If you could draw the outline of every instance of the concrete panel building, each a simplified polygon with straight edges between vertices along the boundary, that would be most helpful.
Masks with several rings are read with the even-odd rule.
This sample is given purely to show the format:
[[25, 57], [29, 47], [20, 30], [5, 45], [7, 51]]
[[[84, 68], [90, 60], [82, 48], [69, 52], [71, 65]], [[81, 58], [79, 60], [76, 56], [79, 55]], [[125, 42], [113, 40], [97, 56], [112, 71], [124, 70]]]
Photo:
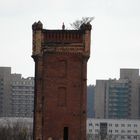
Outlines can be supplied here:
[[88, 140], [140, 140], [140, 120], [118, 119], [92, 119], [88, 118], [87, 121], [87, 136]]
[[33, 77], [23, 78], [21, 74], [12, 74], [11, 71], [11, 67], [0, 67], [0, 117], [33, 117], [34, 96], [34, 79]]
[[91, 85], [87, 86], [87, 117], [89, 118], [93, 118], [94, 116], [94, 101], [93, 103], [94, 99], [94, 85]]
[[106, 118], [116, 118], [120, 119], [125, 118], [130, 118], [131, 112], [131, 102], [130, 104], [131, 98], [131, 90], [129, 80], [125, 79], [122, 79], [118, 80], [109, 80], [107, 84], [106, 101], [106, 107], [105, 111], [106, 110], [105, 114]]
[[120, 79], [118, 80], [114, 79], [104, 80], [98, 80], [96, 81], [95, 92], [95, 105], [94, 103], [95, 109], [95, 118], [116, 118], [120, 119], [124, 118], [131, 119], [136, 119], [140, 118], [140, 84], [139, 69], [121, 69], [120, 72]]
[[11, 82], [10, 84], [11, 78], [11, 68], [9, 67], [0, 67], [0, 117], [7, 116], [7, 117], [11, 115], [11, 104], [10, 106], [11, 102], [11, 85], [10, 87]]
[[131, 118], [140, 118], [140, 82], [139, 69], [120, 69], [120, 79], [127, 79], [129, 80], [129, 84], [131, 92], [130, 97], [131, 95], [130, 99], [131, 98], [130, 102], [131, 104], [131, 115], [130, 113]]
[[107, 80], [97, 80], [96, 83], [94, 97], [94, 105], [95, 117], [98, 118], [105, 118], [105, 117], [106, 109], [105, 111], [106, 107], [106, 92], [107, 84]]
[[20, 75], [22, 74], [11, 74], [11, 101], [12, 99], [11, 104], [11, 116], [16, 117], [33, 117], [34, 98], [34, 78], [32, 77], [24, 78]]

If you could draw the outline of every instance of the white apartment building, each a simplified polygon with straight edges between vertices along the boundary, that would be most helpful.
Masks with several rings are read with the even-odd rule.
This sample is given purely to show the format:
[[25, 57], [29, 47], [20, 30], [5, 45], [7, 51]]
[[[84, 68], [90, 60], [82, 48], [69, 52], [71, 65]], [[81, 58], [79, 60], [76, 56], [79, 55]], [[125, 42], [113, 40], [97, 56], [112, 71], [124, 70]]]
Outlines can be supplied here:
[[140, 140], [140, 120], [136, 120], [120, 119], [98, 119], [88, 118], [87, 121], [87, 136], [88, 140]]

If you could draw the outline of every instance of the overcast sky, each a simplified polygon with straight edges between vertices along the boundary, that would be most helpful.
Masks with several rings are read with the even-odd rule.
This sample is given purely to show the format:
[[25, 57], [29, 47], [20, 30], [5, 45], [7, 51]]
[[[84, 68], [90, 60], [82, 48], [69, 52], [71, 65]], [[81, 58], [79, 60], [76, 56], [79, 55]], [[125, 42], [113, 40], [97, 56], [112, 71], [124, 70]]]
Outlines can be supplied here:
[[69, 29], [72, 22], [83, 17], [95, 17], [94, 21], [92, 21], [92, 25], [91, 48], [91, 56], [88, 63], [88, 84], [95, 84], [96, 79], [119, 78], [119, 72], [120, 68], [140, 68], [140, 0], [0, 0], [0, 66], [8, 66], [12, 67], [12, 73], [21, 73], [25, 77], [34, 76], [34, 63], [31, 57], [32, 51], [32, 32], [31, 25], [36, 21], [41, 20], [45, 29], [60, 29], [63, 22], [64, 22], [67, 29]]

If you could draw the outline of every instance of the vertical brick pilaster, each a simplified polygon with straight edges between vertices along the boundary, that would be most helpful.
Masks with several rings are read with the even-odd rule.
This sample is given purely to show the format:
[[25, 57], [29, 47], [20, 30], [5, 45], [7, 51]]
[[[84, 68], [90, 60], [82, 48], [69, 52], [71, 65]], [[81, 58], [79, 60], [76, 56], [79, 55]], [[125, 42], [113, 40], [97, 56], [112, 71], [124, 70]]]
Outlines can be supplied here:
[[43, 90], [42, 92], [43, 78], [42, 80], [43, 65], [42, 56], [38, 56], [34, 59], [35, 61], [35, 91], [34, 106], [34, 115], [35, 113], [34, 118], [34, 140], [42, 140], [42, 98]]

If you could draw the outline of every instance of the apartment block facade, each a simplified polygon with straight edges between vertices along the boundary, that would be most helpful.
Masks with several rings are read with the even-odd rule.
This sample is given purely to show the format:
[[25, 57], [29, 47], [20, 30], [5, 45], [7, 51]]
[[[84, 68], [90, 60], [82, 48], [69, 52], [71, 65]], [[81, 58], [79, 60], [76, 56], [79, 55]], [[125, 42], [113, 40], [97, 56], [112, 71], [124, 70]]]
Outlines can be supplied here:
[[11, 67], [0, 67], [0, 117], [33, 117], [34, 95], [34, 79], [33, 77], [23, 78], [21, 74], [12, 74], [11, 71]]
[[140, 120], [119, 119], [94, 119], [88, 118], [87, 121], [87, 139], [90, 140], [140, 140]]
[[125, 79], [120, 79], [119, 81], [117, 80], [111, 80], [113, 81], [109, 80], [108, 82], [106, 95], [107, 96], [106, 101], [106, 110], [105, 108], [106, 112], [105, 111], [107, 118], [119, 118], [117, 119], [125, 118], [129, 118], [131, 114], [131, 90], [129, 82], [129, 80]]
[[34, 79], [33, 77], [23, 78], [22, 78], [21, 74], [11, 74], [11, 90], [12, 88], [11, 97], [12, 101], [11, 102], [11, 113], [14, 118], [14, 116], [17, 117], [33, 117], [33, 113], [34, 99]]
[[140, 118], [140, 84], [139, 69], [121, 69], [120, 72], [120, 79], [118, 80], [114, 79], [104, 80], [98, 80], [96, 81], [95, 92], [95, 105], [94, 103], [95, 111], [95, 118], [107, 118], [126, 119], [136, 119]]
[[0, 117], [7, 116], [8, 118], [11, 114], [10, 115], [11, 109], [10, 102], [11, 104], [11, 97], [10, 99], [11, 95], [10, 81], [11, 77], [11, 68], [9, 67], [0, 67]]

